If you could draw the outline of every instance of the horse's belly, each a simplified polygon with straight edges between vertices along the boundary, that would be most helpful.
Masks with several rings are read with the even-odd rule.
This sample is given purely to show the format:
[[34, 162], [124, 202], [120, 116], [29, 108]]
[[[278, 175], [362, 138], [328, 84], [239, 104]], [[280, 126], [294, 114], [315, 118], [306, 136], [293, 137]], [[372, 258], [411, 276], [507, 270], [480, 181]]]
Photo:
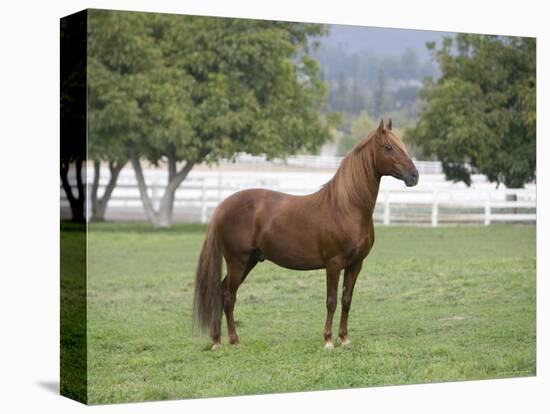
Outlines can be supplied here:
[[319, 269], [325, 267], [323, 259], [316, 247], [311, 241], [307, 245], [308, 241], [297, 239], [275, 238], [273, 239], [264, 239], [260, 246], [261, 253], [266, 259], [278, 265], [289, 269], [298, 270], [308, 270]]
[[303, 260], [303, 258], [296, 258], [285, 256], [272, 257], [266, 256], [266, 259], [282, 267], [293, 270], [312, 270], [324, 268], [324, 264], [319, 261], [307, 260]]

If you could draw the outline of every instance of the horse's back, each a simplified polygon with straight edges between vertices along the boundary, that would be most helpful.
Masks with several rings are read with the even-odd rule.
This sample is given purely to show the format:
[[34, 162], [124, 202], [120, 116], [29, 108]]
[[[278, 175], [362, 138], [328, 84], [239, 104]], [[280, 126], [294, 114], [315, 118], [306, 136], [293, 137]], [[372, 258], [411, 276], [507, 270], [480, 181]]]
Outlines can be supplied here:
[[225, 199], [218, 207], [216, 213], [216, 219], [225, 221], [227, 220], [244, 219], [248, 220], [252, 214], [252, 216], [256, 215], [260, 210], [274, 207], [279, 202], [290, 196], [290, 195], [275, 191], [263, 189], [247, 189], [235, 193]]
[[236, 252], [249, 251], [257, 249], [258, 243], [258, 239], [265, 228], [267, 223], [274, 214], [274, 210], [287, 197], [292, 197], [284, 193], [263, 189], [247, 189], [235, 193], [228, 197], [217, 207], [212, 220], [212, 225], [216, 226], [216, 231], [222, 242], [227, 250], [235, 250]]

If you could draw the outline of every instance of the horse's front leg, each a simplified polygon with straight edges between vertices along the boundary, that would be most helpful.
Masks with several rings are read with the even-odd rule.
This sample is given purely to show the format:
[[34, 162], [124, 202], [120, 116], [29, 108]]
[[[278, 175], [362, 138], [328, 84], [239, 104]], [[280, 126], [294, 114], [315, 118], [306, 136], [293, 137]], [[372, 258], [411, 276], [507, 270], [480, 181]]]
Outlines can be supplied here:
[[348, 345], [350, 342], [348, 335], [348, 317], [351, 304], [354, 286], [362, 266], [362, 260], [361, 260], [345, 268], [344, 279], [344, 284], [341, 301], [342, 305], [339, 333], [342, 345]]
[[327, 315], [324, 330], [325, 349], [329, 349], [334, 347], [332, 340], [332, 327], [333, 317], [337, 304], [337, 293], [340, 273], [342, 266], [338, 263], [330, 263], [326, 269], [326, 287], [327, 285], [326, 299]]

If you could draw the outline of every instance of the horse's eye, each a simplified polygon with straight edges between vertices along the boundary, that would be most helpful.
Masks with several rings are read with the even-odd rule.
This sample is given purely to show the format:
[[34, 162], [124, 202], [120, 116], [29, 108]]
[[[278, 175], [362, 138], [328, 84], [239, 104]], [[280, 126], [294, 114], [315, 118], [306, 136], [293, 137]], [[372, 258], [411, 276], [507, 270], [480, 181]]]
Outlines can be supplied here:
[[385, 146], [385, 150], [389, 152], [393, 150], [393, 148], [390, 144], [386, 144]]

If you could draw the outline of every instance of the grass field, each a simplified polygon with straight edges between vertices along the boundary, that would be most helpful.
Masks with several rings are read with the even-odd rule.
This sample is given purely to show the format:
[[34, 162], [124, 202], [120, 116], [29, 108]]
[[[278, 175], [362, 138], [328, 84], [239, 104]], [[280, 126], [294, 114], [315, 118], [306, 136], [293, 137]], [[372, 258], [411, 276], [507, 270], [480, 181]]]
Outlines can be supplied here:
[[[206, 227], [200, 226], [177, 226], [169, 231], [152, 231], [148, 225], [114, 224], [91, 224], [88, 251], [88, 403], [101, 403], [328, 389], [535, 375], [536, 358], [535, 297], [535, 226], [444, 227], [434, 228], [378, 226], [376, 243], [364, 266], [356, 286], [350, 317], [351, 346], [324, 350], [322, 334], [325, 312], [324, 271], [294, 272], [266, 262], [256, 267], [239, 290], [235, 312], [241, 344], [235, 348], [227, 344], [224, 322], [224, 346], [217, 352], [208, 351], [208, 339], [193, 337], [191, 327], [191, 310], [194, 270]], [[336, 333], [340, 308], [339, 304], [333, 328]], [[66, 233], [61, 239], [70, 244], [71, 235]]]

